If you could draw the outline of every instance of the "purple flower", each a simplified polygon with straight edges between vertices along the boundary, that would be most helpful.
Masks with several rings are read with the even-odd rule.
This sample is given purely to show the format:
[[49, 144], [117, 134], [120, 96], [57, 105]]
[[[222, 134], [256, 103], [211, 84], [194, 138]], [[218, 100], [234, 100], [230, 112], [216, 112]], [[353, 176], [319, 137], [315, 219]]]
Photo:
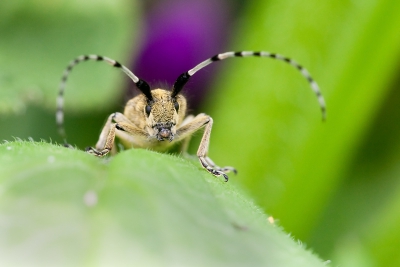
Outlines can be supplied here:
[[[190, 69], [202, 61], [216, 54], [221, 52], [227, 39], [226, 27], [228, 24], [229, 10], [227, 2], [223, 1], [205, 0], [200, 1], [190, 0], [174, 0], [168, 2], [160, 1], [153, 5], [145, 19], [145, 28], [143, 32], [143, 46], [133, 66], [133, 70], [136, 75], [147, 82], [153, 87], [164, 87], [171, 88], [177, 77], [182, 73]], [[215, 66], [210, 66], [205, 69], [195, 74], [185, 87], [183, 91], [185, 95], [189, 98], [191, 108], [197, 107], [209, 84], [211, 78], [215, 71]]]

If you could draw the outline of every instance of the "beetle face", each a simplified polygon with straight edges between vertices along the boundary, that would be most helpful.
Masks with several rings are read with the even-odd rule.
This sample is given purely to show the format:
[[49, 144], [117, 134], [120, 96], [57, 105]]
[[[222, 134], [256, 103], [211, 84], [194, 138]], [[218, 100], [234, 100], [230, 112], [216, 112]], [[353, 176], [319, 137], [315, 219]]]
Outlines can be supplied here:
[[176, 125], [180, 124], [185, 114], [186, 107], [186, 103], [183, 98], [178, 96], [175, 98], [171, 98], [171, 92], [166, 90], [160, 89], [156, 89], [152, 91], [153, 100], [148, 102], [145, 106], [143, 110], [146, 118], [147, 129], [149, 136], [154, 137], [159, 141], [170, 140], [168, 141], [173, 141], [176, 130]]

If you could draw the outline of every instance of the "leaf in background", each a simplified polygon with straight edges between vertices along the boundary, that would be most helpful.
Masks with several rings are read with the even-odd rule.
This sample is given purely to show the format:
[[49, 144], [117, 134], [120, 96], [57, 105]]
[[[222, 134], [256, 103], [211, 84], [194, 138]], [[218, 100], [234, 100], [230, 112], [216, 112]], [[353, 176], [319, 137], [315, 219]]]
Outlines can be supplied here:
[[[256, 199], [261, 206], [275, 217], [279, 218], [282, 225], [300, 239], [307, 240], [318, 223], [328, 202], [345, 178], [346, 173], [384, 98], [390, 89], [389, 84], [397, 70], [396, 61], [400, 45], [400, 18], [398, 14], [400, 3], [395, 1], [300, 1], [260, 1], [252, 5], [239, 25], [238, 37], [232, 50], [265, 50], [282, 54], [294, 58], [309, 70], [320, 86], [327, 101], [328, 115], [326, 123], [321, 123], [317, 103], [306, 81], [290, 66], [268, 59], [233, 59], [225, 63], [228, 68], [212, 91], [216, 92], [210, 99], [213, 108], [206, 110], [214, 119], [210, 155], [217, 164], [235, 166], [239, 172], [238, 179]], [[320, 232], [320, 244], [325, 236]]]
[[[106, 0], [98, 1], [33, 1], [1, 1], [0, 6], [0, 33], [1, 37], [0, 48], [0, 113], [22, 112], [30, 101], [54, 109], [59, 82], [64, 69], [71, 60], [80, 55], [96, 53], [115, 58], [128, 65], [132, 48], [132, 37], [135, 32], [137, 21], [136, 10], [133, 3], [125, 0], [111, 1]], [[76, 110], [91, 109], [100, 105], [108, 106], [121, 96], [118, 90], [124, 80], [116, 71], [110, 70], [110, 66], [87, 63], [77, 67], [78, 71], [74, 71], [68, 84], [66, 94], [66, 109], [72, 108]], [[108, 98], [108, 102], [103, 101]]]
[[[400, 123], [400, 92], [398, 88], [400, 81], [399, 77], [397, 77], [380, 111], [369, 128], [368, 133], [362, 140], [362, 144], [345, 175], [345, 181], [339, 188], [328, 204], [318, 225], [313, 231], [309, 246], [317, 247], [322, 256], [336, 259], [338, 264], [345, 266], [345, 260], [357, 255], [354, 250], [362, 251], [368, 261], [375, 266], [400, 266], [400, 258], [397, 251], [400, 246], [400, 230], [398, 226], [400, 222], [399, 212], [400, 208], [400, 138]], [[369, 266], [364, 264], [352, 266]], [[353, 245], [353, 249], [348, 248]]]
[[41, 266], [45, 265], [70, 266], [93, 265], [115, 266], [135, 264], [139, 266], [324, 266], [321, 261], [293, 240], [278, 227], [269, 223], [266, 216], [249, 200], [228, 183], [214, 177], [186, 160], [180, 158], [139, 149], [128, 150], [106, 160], [96, 158], [80, 151], [68, 149], [44, 143], [22, 142], [11, 142], [0, 145], [0, 183], [1, 187], [0, 210], [0, 262], [4, 265], [20, 265]]

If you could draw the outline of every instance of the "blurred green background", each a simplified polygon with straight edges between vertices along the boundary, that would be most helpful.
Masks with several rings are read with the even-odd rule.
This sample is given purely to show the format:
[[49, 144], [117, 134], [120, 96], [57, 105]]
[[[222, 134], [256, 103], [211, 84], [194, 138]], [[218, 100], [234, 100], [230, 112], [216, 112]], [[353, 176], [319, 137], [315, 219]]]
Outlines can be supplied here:
[[[244, 190], [269, 214], [278, 220], [279, 224], [323, 258], [332, 260], [334, 266], [400, 266], [400, 226], [400, 94], [399, 89], [400, 15], [400, 2], [371, 0], [335, 1], [271, 1], [224, 1], [225, 8], [231, 12], [223, 21], [214, 23], [224, 23], [223, 42], [208, 55], [231, 50], [264, 50], [278, 53], [294, 58], [308, 69], [320, 86], [327, 103], [328, 116], [326, 122], [321, 122], [318, 104], [307, 83], [291, 66], [268, 59], [230, 59], [220, 63], [218, 69], [203, 70], [210, 75], [210, 84], [201, 104], [195, 97], [190, 99], [199, 111], [209, 113], [214, 120], [209, 156], [219, 165], [233, 165], [240, 171], [237, 176], [231, 175], [230, 183]], [[146, 37], [152, 29], [144, 26], [149, 12], [159, 2], [153, 1], [144, 6], [128, 0], [110, 1], [3, 1], [0, 6], [0, 140], [11, 140], [15, 137], [62, 141], [57, 134], [54, 116], [58, 84], [65, 66], [75, 57], [81, 54], [100, 54], [114, 58], [126, 65], [133, 63], [146, 43]], [[90, 62], [76, 68], [67, 85], [66, 98], [66, 129], [70, 142], [81, 148], [95, 143], [103, 123], [110, 112], [122, 110], [129, 82], [127, 78], [105, 64]], [[203, 79], [194, 76], [185, 93], [190, 94], [190, 87]], [[199, 139], [193, 140], [191, 150], [195, 153]], [[205, 44], [212, 37], [200, 35]], [[204, 44], [198, 41], [199, 55]], [[182, 68], [172, 79], [187, 70]]]

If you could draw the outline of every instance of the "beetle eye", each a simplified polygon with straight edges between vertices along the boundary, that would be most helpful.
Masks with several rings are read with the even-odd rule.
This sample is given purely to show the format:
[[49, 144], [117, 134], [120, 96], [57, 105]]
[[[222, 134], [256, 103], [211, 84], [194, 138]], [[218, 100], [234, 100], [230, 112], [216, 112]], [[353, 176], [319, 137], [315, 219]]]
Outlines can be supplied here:
[[150, 115], [151, 111], [151, 106], [150, 105], [146, 105], [145, 110], [145, 111], [148, 117]]
[[180, 103], [176, 102], [174, 103], [174, 107], [177, 113], [179, 110], [179, 104]]

